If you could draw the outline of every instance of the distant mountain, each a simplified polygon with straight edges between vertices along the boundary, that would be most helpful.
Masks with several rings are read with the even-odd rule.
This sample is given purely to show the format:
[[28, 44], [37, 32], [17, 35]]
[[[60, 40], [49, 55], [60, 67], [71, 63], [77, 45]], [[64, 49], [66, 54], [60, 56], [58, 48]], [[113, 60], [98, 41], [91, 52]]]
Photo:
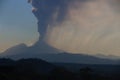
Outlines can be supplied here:
[[120, 56], [108, 55], [104, 55], [99, 53], [95, 55], [96, 57], [109, 59], [120, 59]]
[[33, 46], [29, 47], [29, 53], [32, 52], [33, 54], [33, 52], [38, 54], [43, 53], [59, 53], [61, 51], [51, 46], [44, 41], [45, 40], [40, 39], [40, 40], [36, 42]]
[[14, 59], [29, 58], [40, 58], [49, 62], [56, 62], [71, 63], [77, 63], [92, 64], [119, 64], [119, 60], [115, 60], [106, 58], [101, 58], [89, 55], [81, 54], [77, 54], [65, 53], [61, 53], [58, 51], [57, 53], [57, 49], [55, 49], [46, 44], [42, 42], [40, 44], [42, 45], [37, 45], [36, 43], [36, 45], [31, 47], [27, 47], [25, 44], [21, 44], [13, 47], [7, 50], [3, 53], [2, 52], [0, 56], [3, 57], [5, 57]]
[[6, 56], [17, 55], [17, 54], [26, 52], [28, 48], [25, 44], [19, 44], [17, 45], [7, 49], [5, 52], [1, 53], [1, 56]]
[[35, 45], [29, 47], [24, 44], [20, 44], [12, 47], [8, 49], [4, 52], [0, 54], [1, 57], [6, 56], [6, 57], [9, 56], [7, 57], [12, 56], [16, 56], [20, 54], [22, 54], [29, 53], [26, 55], [30, 56], [29, 55], [39, 54], [43, 53], [41, 54], [45, 53], [49, 54], [47, 53], [58, 53], [61, 51], [57, 49], [52, 47], [42, 40], [37, 42], [34, 44]]

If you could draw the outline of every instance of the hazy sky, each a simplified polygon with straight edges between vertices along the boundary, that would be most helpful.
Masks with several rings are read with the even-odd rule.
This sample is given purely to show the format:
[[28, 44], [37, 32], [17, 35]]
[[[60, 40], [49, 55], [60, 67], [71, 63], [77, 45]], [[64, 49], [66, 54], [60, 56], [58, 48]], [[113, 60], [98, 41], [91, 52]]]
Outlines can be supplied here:
[[31, 5], [27, 3], [27, 0], [2, 0], [1, 4], [0, 9], [0, 51], [2, 51], [6, 49], [7, 48], [20, 43], [28, 43], [26, 44], [30, 45], [38, 39], [37, 26], [37, 21], [33, 14], [32, 15], [31, 9]]
[[[81, 2], [77, 2], [80, 0], [76, 0], [76, 1], [75, 3], [71, 3], [68, 7], [68, 13], [66, 17], [66, 18], [62, 24], [49, 25], [49, 27], [53, 27], [49, 29], [48, 30], [47, 40], [49, 44], [59, 49], [61, 49], [65, 51], [76, 53], [83, 53], [94, 54], [99, 53], [107, 55], [120, 55], [120, 8], [118, 0], [84, 0], [86, 1], [81, 0]], [[21, 43], [26, 43], [30, 45], [31, 44], [36, 41], [38, 37], [37, 28], [37, 23], [36, 19], [31, 12], [31, 5], [27, 4], [26, 0], [7, 0], [6, 2], [2, 3], [0, 15], [0, 49], [1, 51], [13, 45]], [[58, 13], [56, 12], [55, 16]]]

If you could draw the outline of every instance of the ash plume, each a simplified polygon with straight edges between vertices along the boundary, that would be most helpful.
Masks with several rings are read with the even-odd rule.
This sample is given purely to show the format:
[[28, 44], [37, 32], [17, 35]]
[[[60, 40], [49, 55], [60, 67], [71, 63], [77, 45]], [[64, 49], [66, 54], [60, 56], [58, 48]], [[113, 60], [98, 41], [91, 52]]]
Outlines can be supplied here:
[[68, 52], [77, 53], [88, 53], [92, 54], [101, 53], [112, 54], [119, 55], [120, 43], [119, 44], [120, 39], [120, 35], [119, 37], [120, 31], [120, 5], [119, 7], [120, 1], [118, 0], [32, 0], [30, 1], [33, 7], [33, 10], [32, 10], [35, 16], [37, 17], [38, 21], [38, 31], [40, 34], [40, 39], [45, 39], [45, 41], [49, 44], [54, 47]]

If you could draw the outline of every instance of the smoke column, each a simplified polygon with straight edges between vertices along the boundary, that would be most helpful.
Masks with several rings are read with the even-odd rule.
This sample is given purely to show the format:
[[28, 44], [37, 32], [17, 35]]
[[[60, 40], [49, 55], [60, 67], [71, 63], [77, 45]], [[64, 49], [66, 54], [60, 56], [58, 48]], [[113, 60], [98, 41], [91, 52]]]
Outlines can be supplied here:
[[64, 51], [75, 53], [88, 53], [92, 54], [101, 53], [108, 55], [112, 54], [112, 56], [114, 52], [114, 55], [120, 55], [119, 53], [120, 47], [120, 35], [119, 37], [120, 31], [120, 1], [118, 0], [31, 0], [31, 2], [33, 6], [33, 10], [32, 10], [35, 16], [37, 17], [38, 21], [38, 31], [40, 34], [40, 39], [45, 39], [46, 42], [52, 46], [56, 48], [60, 49]]

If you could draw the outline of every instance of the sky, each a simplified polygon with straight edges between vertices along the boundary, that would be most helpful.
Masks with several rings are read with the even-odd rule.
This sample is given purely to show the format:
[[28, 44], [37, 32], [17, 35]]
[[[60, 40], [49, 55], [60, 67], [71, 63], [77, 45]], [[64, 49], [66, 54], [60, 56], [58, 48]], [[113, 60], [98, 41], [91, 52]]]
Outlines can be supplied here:
[[[53, 22], [52, 26], [50, 23], [48, 30], [47, 29], [46, 41], [52, 46], [61, 50], [73, 53], [79, 53], [96, 54], [113, 55], [120, 56], [120, 8], [118, 0], [84, 0], [86, 1], [80, 0], [75, 0], [77, 1], [73, 3], [69, 3], [67, 14], [64, 20], [60, 25], [55, 22]], [[31, 11], [31, 5], [26, 2], [26, 0], [7, 0], [6, 2], [2, 3], [0, 16], [0, 51], [4, 50], [11, 46], [22, 43], [27, 43], [25, 44], [30, 45], [32, 44], [38, 39], [37, 24], [37, 20]], [[55, 19], [58, 12], [56, 11], [55, 15], [54, 13], [54, 17]]]
[[27, 0], [2, 0], [0, 4], [1, 5], [0, 8], [0, 52], [1, 52], [12, 46], [22, 43], [26, 43], [28, 45], [32, 45], [38, 38], [37, 25], [37, 21], [33, 14], [32, 15], [31, 9], [31, 5], [27, 3]]

